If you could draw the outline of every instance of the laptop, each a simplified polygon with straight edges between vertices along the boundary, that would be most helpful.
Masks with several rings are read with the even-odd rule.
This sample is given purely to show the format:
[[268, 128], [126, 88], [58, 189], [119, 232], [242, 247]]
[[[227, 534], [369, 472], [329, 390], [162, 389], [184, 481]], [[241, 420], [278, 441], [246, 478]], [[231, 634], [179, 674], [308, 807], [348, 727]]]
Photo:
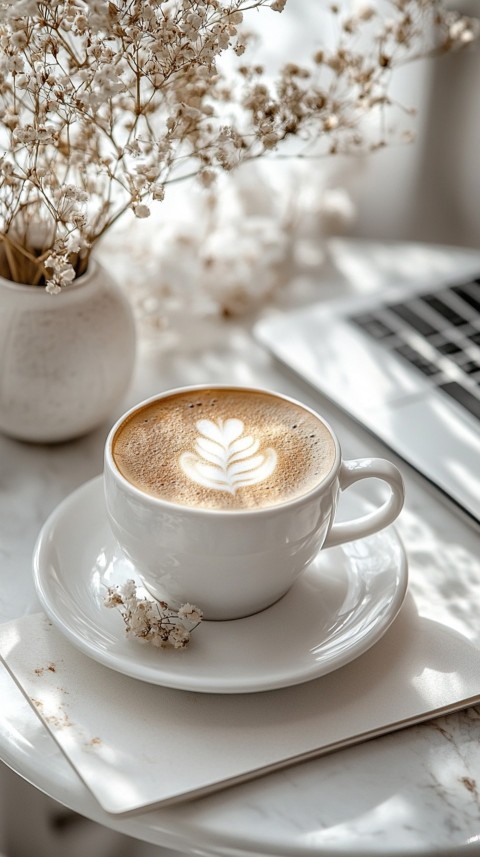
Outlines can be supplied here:
[[425, 477], [475, 525], [480, 524], [480, 269], [479, 276], [429, 287], [394, 286], [380, 295], [351, 298], [309, 306], [281, 316], [262, 320], [255, 326], [255, 335], [278, 359], [365, 427]]

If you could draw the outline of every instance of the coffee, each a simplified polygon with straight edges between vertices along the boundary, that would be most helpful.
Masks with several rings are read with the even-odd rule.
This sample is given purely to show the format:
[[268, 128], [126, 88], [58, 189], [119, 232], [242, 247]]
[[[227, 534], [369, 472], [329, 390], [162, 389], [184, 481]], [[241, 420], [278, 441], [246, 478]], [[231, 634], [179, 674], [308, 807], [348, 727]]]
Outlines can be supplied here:
[[275, 505], [309, 493], [331, 470], [336, 459], [336, 446], [331, 433], [321, 420], [301, 406], [266, 392], [231, 388], [181, 391], [146, 404], [129, 415], [116, 431], [112, 446], [113, 459], [120, 473], [134, 486], [150, 495], [184, 506], [217, 509], [256, 509]]

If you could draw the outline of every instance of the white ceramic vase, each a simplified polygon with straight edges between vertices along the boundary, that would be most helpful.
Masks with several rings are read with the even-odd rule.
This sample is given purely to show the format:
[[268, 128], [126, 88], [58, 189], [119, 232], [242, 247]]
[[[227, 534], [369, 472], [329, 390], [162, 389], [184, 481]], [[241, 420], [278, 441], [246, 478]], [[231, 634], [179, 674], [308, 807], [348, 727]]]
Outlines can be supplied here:
[[125, 392], [130, 381], [135, 361], [135, 329], [132, 311], [127, 299], [105, 269], [92, 260], [87, 272], [57, 295], [49, 295], [44, 288], [22, 285], [0, 278], [0, 430], [17, 439], [36, 442], [58, 442], [78, 437], [93, 429], [109, 418]]

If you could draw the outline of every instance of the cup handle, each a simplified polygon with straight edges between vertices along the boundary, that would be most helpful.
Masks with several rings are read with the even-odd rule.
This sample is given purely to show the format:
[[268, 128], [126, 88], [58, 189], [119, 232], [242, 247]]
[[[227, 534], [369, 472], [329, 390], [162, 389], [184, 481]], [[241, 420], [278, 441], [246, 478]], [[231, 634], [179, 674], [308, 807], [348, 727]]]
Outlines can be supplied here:
[[334, 523], [329, 532], [324, 544], [324, 548], [332, 547], [370, 535], [391, 524], [398, 516], [403, 506], [405, 493], [403, 479], [397, 467], [392, 463], [386, 460], [377, 458], [366, 458], [342, 461], [339, 473], [340, 491], [344, 490], [356, 482], [368, 478], [377, 478], [386, 482], [390, 487], [390, 495], [380, 507], [352, 521], [338, 523]]

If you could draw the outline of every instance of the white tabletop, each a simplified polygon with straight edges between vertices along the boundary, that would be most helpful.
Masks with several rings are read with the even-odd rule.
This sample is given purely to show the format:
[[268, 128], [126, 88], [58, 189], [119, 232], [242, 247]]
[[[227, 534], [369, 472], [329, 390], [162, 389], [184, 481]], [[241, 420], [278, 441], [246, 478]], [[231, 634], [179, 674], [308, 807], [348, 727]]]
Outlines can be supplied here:
[[[296, 857], [319, 855], [480, 855], [480, 708], [474, 708], [424, 724], [234, 787], [207, 798], [120, 820], [104, 814], [50, 737], [6, 671], [0, 669], [0, 756], [11, 768], [46, 793], [84, 815], [137, 838], [185, 851], [227, 855], [290, 855]], [[0, 622], [39, 610], [31, 579], [31, 553], [41, 526], [56, 504], [83, 482], [101, 472], [103, 445], [109, 426], [105, 425], [84, 439], [50, 447], [23, 444], [0, 436], [0, 555], [1, 559]], [[288, 375], [253, 341], [247, 325], [223, 324], [207, 329], [199, 348], [188, 338], [170, 351], [151, 343], [142, 343], [133, 386], [111, 421], [130, 405], [158, 391], [186, 384], [224, 382], [268, 387], [294, 396], [318, 408], [336, 427], [346, 456], [392, 455], [313, 391]], [[370, 290], [387, 286], [394, 279], [431, 279], [433, 271], [450, 277], [480, 269], [480, 254], [415, 245], [379, 245], [337, 240], [331, 243], [332, 263], [323, 281], [303, 291], [302, 300], [313, 300], [351, 289]], [[463, 563], [478, 555], [478, 532], [451, 513], [413, 471], [401, 464], [407, 485], [407, 502], [398, 524], [412, 564], [441, 571], [443, 563]]]

